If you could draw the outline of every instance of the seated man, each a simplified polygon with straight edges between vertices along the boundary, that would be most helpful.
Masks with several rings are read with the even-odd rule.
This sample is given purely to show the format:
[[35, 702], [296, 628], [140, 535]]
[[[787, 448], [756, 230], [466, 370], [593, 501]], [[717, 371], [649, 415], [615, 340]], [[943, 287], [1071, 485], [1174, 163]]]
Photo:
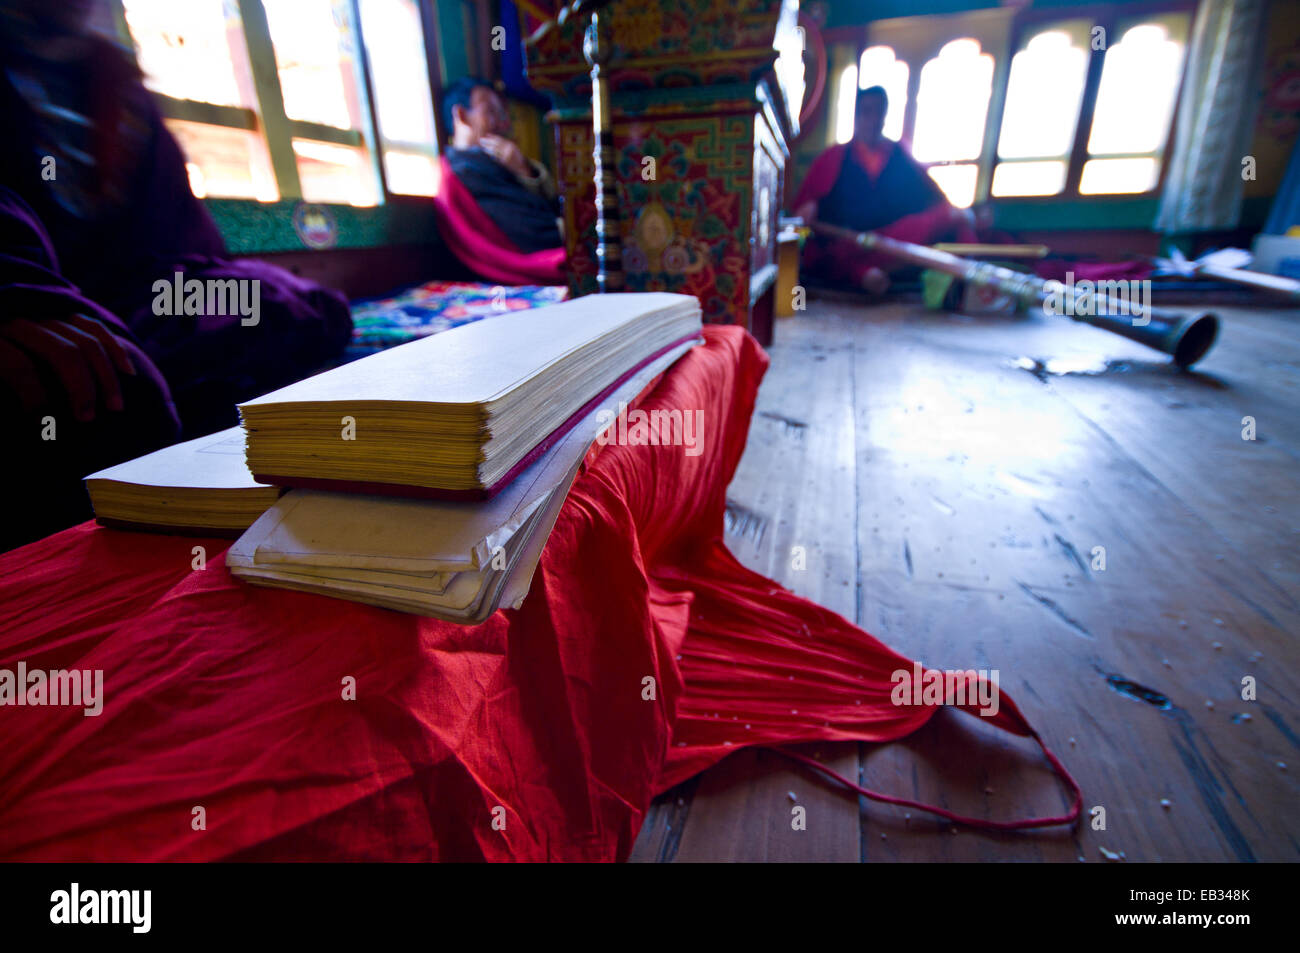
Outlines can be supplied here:
[[[971, 213], [951, 207], [935, 181], [900, 145], [882, 136], [888, 102], [885, 88], [876, 86], [859, 91], [856, 98], [854, 135], [851, 142], [829, 148], [815, 160], [795, 202], [796, 213], [807, 223], [818, 221], [858, 231], [873, 231], [903, 241], [925, 244], [948, 240], [967, 242], [976, 241]], [[879, 295], [889, 286], [888, 272], [903, 265], [887, 256], [866, 251], [849, 240], [813, 234], [805, 249], [805, 266], [809, 272], [838, 284], [848, 283]]]
[[544, 166], [525, 157], [516, 142], [512, 141], [510, 117], [502, 97], [485, 81], [471, 77], [459, 80], [447, 90], [442, 101], [446, 128], [452, 129], [452, 141], [444, 156], [452, 172], [481, 208], [519, 252], [529, 253], [558, 248], [563, 244], [556, 185]]

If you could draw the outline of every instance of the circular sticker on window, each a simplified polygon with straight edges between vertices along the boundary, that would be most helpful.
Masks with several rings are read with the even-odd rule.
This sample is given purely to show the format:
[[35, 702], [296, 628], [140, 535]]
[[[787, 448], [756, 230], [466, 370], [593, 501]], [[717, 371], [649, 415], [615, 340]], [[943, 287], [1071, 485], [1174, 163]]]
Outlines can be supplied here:
[[337, 224], [333, 214], [329, 209], [321, 205], [298, 202], [294, 208], [292, 219], [294, 229], [302, 243], [311, 249], [323, 249], [333, 247], [337, 241]]

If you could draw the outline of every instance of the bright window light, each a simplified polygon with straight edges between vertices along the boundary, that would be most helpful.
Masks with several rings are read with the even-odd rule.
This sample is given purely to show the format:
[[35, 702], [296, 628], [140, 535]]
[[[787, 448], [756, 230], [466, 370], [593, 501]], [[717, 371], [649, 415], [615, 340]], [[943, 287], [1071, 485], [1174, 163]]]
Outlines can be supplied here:
[[913, 147], [913, 155], [922, 162], [973, 160], [981, 154], [995, 61], [991, 55], [981, 52], [978, 41], [966, 38], [951, 41], [942, 48], [939, 55], [924, 65], [920, 74]]
[[251, 82], [247, 79], [246, 56], [242, 47], [242, 28], [237, 8], [220, 0], [189, 0], [181, 4], [174, 0], [123, 0], [123, 10], [147, 88], [174, 98], [230, 106], [252, 107], [256, 104]]
[[860, 59], [857, 84], [859, 89], [881, 86], [885, 89], [888, 97], [888, 107], [883, 130], [884, 136], [895, 141], [901, 140], [907, 100], [909, 68], [907, 63], [896, 59], [893, 49], [887, 46], [873, 46], [864, 51]]
[[968, 208], [973, 204], [979, 167], [973, 163], [932, 166], [927, 170], [953, 206], [960, 208]]
[[360, 4], [362, 30], [367, 49], [381, 134], [387, 139], [416, 143], [435, 144], [433, 113], [419, 10], [415, 0], [363, 0]]
[[1067, 157], [1072, 146], [1087, 73], [1088, 53], [1073, 45], [1067, 32], [1053, 30], [1038, 34], [1012, 60], [997, 153], [1003, 158]]
[[370, 165], [369, 157], [365, 149], [295, 138], [292, 145], [296, 158], [304, 199], [309, 202], [372, 206], [378, 203], [377, 187]]
[[289, 118], [345, 129], [360, 128], [360, 100], [353, 61], [354, 40], [349, 31], [345, 12], [336, 12], [334, 0], [263, 0], [274, 49], [285, 112]]
[[1059, 194], [1065, 185], [1068, 164], [1062, 159], [1049, 161], [1003, 162], [996, 166], [991, 186], [991, 193], [995, 196], [1045, 196]]
[[385, 151], [384, 158], [385, 175], [389, 191], [399, 194], [432, 196], [437, 194], [439, 181], [437, 160], [427, 155], [415, 153], [408, 153], [390, 149]]
[[1160, 166], [1156, 157], [1141, 158], [1090, 159], [1083, 166], [1079, 190], [1081, 194], [1127, 194], [1148, 192], [1154, 189], [1158, 181]]
[[1175, 108], [1184, 51], [1183, 44], [1170, 39], [1164, 25], [1142, 24], [1128, 29], [1120, 40], [1106, 54], [1088, 148], [1090, 155], [1156, 153], [1163, 149]]
[[187, 159], [186, 166], [192, 190], [197, 197], [226, 197], [252, 199], [267, 202], [278, 200], [279, 194], [265, 141], [259, 133], [248, 130], [169, 118], [164, 120], [165, 125], [176, 139]]
[[836, 142], [841, 144], [849, 142], [853, 138], [854, 127], [857, 86], [857, 66], [851, 65], [845, 68], [840, 75], [836, 96], [835, 123]]
[[[359, 5], [362, 31], [369, 65], [387, 186], [390, 192], [411, 195], [435, 195], [437, 186], [436, 167], [437, 142], [420, 13], [416, 0], [361, 0]], [[419, 146], [428, 147], [418, 152], [411, 149]]]

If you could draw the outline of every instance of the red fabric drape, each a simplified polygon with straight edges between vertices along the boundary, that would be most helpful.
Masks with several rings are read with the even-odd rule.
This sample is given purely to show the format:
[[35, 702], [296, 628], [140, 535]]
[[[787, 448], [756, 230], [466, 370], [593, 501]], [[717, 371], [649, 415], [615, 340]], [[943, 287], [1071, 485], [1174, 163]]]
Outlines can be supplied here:
[[464, 265], [485, 278], [505, 284], [564, 284], [566, 253], [563, 247], [528, 253], [521, 252], [482, 209], [457, 177], [445, 157], [439, 157], [440, 181], [434, 200], [434, 207], [443, 237], [450, 249]]
[[[470, 628], [317, 596], [246, 586], [228, 575], [218, 541], [117, 532], [86, 524], [0, 557], [0, 667], [102, 669], [105, 708], [98, 718], [68, 707], [1, 708], [6, 740], [0, 747], [0, 858], [55, 860], [373, 859], [612, 860], [627, 857], [651, 796], [744, 745], [827, 739], [893, 740], [917, 729], [936, 709], [891, 704], [888, 673], [912, 664], [845, 620], [744, 569], [722, 544], [725, 489], [741, 456], [766, 355], [736, 326], [705, 326], [706, 344], [690, 352], [642, 398], [642, 407], [704, 411], [700, 456], [672, 446], [594, 446], [565, 503], [524, 606]], [[1004, 693], [998, 724], [1022, 735], [1030, 730]], [[207, 569], [191, 570], [197, 545], [206, 546]], [[347, 680], [355, 680], [355, 701], [343, 698]], [[193, 829], [201, 807], [207, 829]]]

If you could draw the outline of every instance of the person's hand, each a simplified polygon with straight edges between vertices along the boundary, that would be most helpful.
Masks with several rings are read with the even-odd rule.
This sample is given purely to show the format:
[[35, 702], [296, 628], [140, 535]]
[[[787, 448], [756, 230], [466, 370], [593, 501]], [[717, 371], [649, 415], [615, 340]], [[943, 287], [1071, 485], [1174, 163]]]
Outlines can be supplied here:
[[488, 134], [481, 137], [479, 141], [484, 150], [491, 156], [517, 176], [532, 178], [535, 174], [519, 147], [514, 141], [500, 136]]
[[102, 323], [81, 315], [74, 315], [67, 318], [37, 321], [21, 318], [0, 322], [0, 374], [19, 396], [25, 411], [37, 410], [45, 403], [46, 396], [38, 369], [41, 365], [49, 369], [61, 385], [77, 419], [85, 423], [94, 419], [100, 397], [109, 411], [122, 411], [123, 401], [119, 375], [136, 375], [136, 369], [124, 344]]

